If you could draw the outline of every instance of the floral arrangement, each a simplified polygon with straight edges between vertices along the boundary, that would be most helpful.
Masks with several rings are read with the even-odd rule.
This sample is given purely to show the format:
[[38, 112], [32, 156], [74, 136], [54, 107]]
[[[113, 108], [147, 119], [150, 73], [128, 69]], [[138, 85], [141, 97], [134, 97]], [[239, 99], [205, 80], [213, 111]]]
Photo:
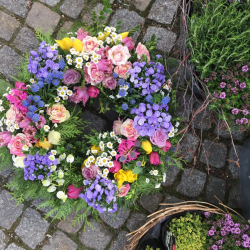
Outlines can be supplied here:
[[[0, 114], [0, 155], [5, 163], [12, 160], [15, 167], [15, 177], [8, 185], [18, 202], [22, 202], [27, 198], [41, 198], [45, 201], [39, 206], [52, 208], [46, 215], [64, 219], [72, 210], [79, 211], [85, 208], [85, 213], [76, 216], [76, 221], [85, 220], [89, 209], [95, 214], [107, 211], [113, 213], [121, 206], [127, 207], [142, 195], [157, 191], [162, 181], [166, 180], [167, 164], [175, 164], [181, 168], [180, 158], [175, 157], [176, 145], [178, 138], [177, 134], [180, 121], [170, 116], [171, 101], [171, 82], [167, 81], [161, 56], [154, 56], [153, 51], [155, 44], [154, 38], [146, 45], [139, 43], [136, 47], [131, 36], [136, 29], [121, 34], [117, 33], [119, 27], [99, 26], [97, 20], [93, 27], [81, 28], [71, 32], [61, 40], [54, 40], [48, 35], [42, 35], [38, 30], [37, 35], [41, 42], [37, 51], [31, 51], [23, 63], [14, 87], [8, 86], [1, 101]], [[113, 131], [102, 133], [93, 132], [89, 135], [84, 134], [85, 123], [81, 118], [81, 107], [91, 104], [97, 96], [100, 102], [100, 112], [104, 112], [112, 102], [120, 117], [113, 125]], [[104, 0], [104, 9], [100, 14], [111, 11], [108, 1]]]

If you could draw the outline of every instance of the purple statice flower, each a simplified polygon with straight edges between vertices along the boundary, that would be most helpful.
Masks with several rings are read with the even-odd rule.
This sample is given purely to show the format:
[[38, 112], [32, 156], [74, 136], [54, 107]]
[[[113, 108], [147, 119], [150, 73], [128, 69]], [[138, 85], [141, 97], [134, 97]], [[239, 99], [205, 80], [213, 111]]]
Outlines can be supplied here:
[[248, 65], [246, 65], [242, 67], [242, 71], [245, 72], [247, 72], [249, 70]]
[[222, 99], [224, 99], [226, 97], [226, 93], [225, 92], [221, 92], [219, 97]]
[[232, 114], [238, 114], [239, 110], [237, 108], [233, 108], [235, 109], [232, 109]]
[[221, 88], [225, 88], [226, 87], [226, 83], [225, 82], [221, 82], [220, 85]]
[[243, 82], [241, 83], [240, 84], [240, 88], [242, 89], [246, 88], [246, 84], [247, 83]]

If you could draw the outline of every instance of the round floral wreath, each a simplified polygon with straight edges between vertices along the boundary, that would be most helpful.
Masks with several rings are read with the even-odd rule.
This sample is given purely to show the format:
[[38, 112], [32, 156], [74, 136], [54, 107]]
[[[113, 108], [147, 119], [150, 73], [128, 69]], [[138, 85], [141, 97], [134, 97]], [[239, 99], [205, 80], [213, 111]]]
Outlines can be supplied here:
[[[171, 117], [171, 99], [173, 91], [171, 91], [171, 81], [166, 79], [162, 57], [154, 54], [155, 41], [154, 37], [145, 45], [139, 43], [136, 47], [129, 32], [118, 34], [115, 27], [98, 26], [87, 31], [80, 27], [75, 33], [71, 32], [61, 40], [56, 40], [55, 45], [50, 37], [38, 35], [45, 40], [40, 43], [38, 51], [31, 51], [23, 63], [14, 88], [8, 87], [1, 104], [1, 112], [0, 155], [6, 159], [11, 155], [15, 168], [15, 178], [9, 183], [9, 188], [13, 189], [14, 196], [20, 203], [26, 198], [41, 198], [45, 201], [39, 206], [48, 206], [52, 208], [47, 215], [55, 215], [58, 219], [70, 213], [72, 209], [78, 211], [83, 208], [101, 213], [105, 211], [114, 212], [120, 207], [133, 203], [142, 195], [157, 191], [166, 178], [167, 164], [181, 166], [179, 159], [175, 157], [176, 148], [171, 145], [176, 145], [178, 138], [174, 135], [178, 132], [179, 120]], [[91, 136], [84, 134], [85, 123], [80, 117], [81, 112], [77, 107], [73, 108], [68, 103], [87, 105], [87, 101], [91, 104], [98, 95], [100, 105], [100, 112], [105, 112], [111, 103], [120, 117], [113, 125], [113, 131], [102, 133], [92, 132]], [[78, 219], [84, 219], [84, 215], [79, 215]]]

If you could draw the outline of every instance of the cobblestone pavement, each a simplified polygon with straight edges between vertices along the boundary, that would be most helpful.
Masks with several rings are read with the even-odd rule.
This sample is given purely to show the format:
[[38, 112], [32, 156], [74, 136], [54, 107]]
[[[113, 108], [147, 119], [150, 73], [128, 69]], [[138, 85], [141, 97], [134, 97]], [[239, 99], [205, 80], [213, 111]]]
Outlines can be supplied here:
[[[157, 210], [161, 202], [169, 203], [190, 200], [197, 200], [206, 201], [217, 204], [218, 202], [214, 194], [223, 202], [234, 208], [240, 208], [238, 176], [238, 167], [234, 162], [237, 158], [232, 147], [229, 133], [220, 122], [215, 120], [209, 110], [205, 110], [197, 115], [181, 145], [179, 151], [187, 162], [184, 171], [170, 165], [167, 172], [167, 180], [163, 185], [163, 192], [155, 195], [144, 196], [138, 201], [139, 211], [124, 211], [120, 209], [114, 219], [109, 213], [100, 215], [101, 223], [97, 223], [90, 217], [94, 230], [88, 226], [83, 231], [83, 224], [71, 227], [70, 222], [74, 215], [69, 216], [65, 221], [55, 221], [51, 222], [51, 218], [44, 220], [45, 210], [36, 209], [41, 200], [28, 201], [18, 206], [11, 197], [4, 185], [12, 177], [12, 170], [4, 170], [0, 172], [0, 250], [21, 250], [25, 249], [60, 250], [90, 249], [101, 250], [123, 250], [126, 240], [126, 234], [136, 229], [146, 222], [147, 215]], [[69, 30], [75, 20], [81, 20], [91, 24], [90, 13], [94, 10], [98, 11], [103, 7], [100, 0], [0, 0], [0, 78], [12, 80], [8, 75], [14, 75], [20, 60], [25, 52], [38, 47], [38, 43], [35, 36], [34, 28], [41, 28], [45, 31], [50, 30], [55, 38], [62, 28]], [[107, 21], [114, 26], [118, 20], [123, 20], [122, 31], [129, 29], [140, 23], [143, 25], [143, 30], [134, 34], [134, 38], [140, 40], [148, 40], [154, 33], [158, 39], [157, 50], [168, 52], [170, 56], [175, 57], [174, 49], [179, 47], [181, 36], [178, 25], [173, 31], [169, 31], [179, 7], [180, 1], [164, 0], [112, 0], [112, 6], [114, 13], [107, 15]], [[187, 121], [193, 110], [197, 110], [200, 106], [199, 100], [195, 100], [183, 92], [179, 91], [177, 97], [179, 105], [176, 115], [182, 117]], [[112, 122], [118, 117], [114, 111], [110, 111], [103, 115], [89, 109], [84, 112], [90, 122], [95, 122], [95, 129], [100, 130], [110, 129]], [[240, 152], [244, 136], [241, 132], [233, 131], [237, 152]], [[168, 64], [170, 73], [174, 73], [178, 67], [179, 60], [170, 57]], [[179, 79], [183, 79], [184, 70], [179, 68]]]

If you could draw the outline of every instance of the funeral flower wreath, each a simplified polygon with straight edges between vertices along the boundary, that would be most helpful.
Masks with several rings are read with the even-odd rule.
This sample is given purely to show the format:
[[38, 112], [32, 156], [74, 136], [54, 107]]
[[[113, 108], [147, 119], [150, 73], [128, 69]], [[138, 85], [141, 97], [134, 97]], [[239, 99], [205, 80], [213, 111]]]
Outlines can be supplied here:
[[[65, 35], [62, 40], [54, 40], [48, 35], [43, 35], [37, 30], [37, 36], [41, 41], [37, 51], [31, 51], [21, 64], [14, 88], [10, 86], [3, 93], [0, 110], [0, 156], [3, 162], [13, 161], [15, 169], [15, 176], [8, 186], [19, 203], [26, 199], [40, 198], [44, 201], [39, 207], [50, 207], [47, 217], [62, 218], [74, 211], [86, 211], [76, 215], [75, 222], [85, 219], [89, 209], [94, 214], [117, 211], [119, 207], [127, 207], [132, 204], [142, 195], [157, 191], [166, 179], [167, 164], [175, 164], [181, 168], [180, 158], [175, 156], [179, 119], [171, 116], [171, 105], [174, 101], [171, 82], [165, 74], [162, 56], [154, 53], [155, 43], [154, 36], [148, 44], [138, 43], [136, 46], [131, 36], [136, 29], [119, 34], [119, 24], [115, 27], [104, 26], [95, 21], [92, 27], [78, 27]], [[81, 107], [92, 104], [97, 96], [100, 104], [100, 112], [105, 112], [111, 103], [120, 117], [113, 125], [113, 131], [99, 133], [95, 131], [90, 135], [84, 133], [85, 122], [81, 118]], [[102, 13], [111, 11], [106, 0], [104, 9], [99, 18], [102, 18]], [[94, 12], [93, 21], [97, 18]]]

